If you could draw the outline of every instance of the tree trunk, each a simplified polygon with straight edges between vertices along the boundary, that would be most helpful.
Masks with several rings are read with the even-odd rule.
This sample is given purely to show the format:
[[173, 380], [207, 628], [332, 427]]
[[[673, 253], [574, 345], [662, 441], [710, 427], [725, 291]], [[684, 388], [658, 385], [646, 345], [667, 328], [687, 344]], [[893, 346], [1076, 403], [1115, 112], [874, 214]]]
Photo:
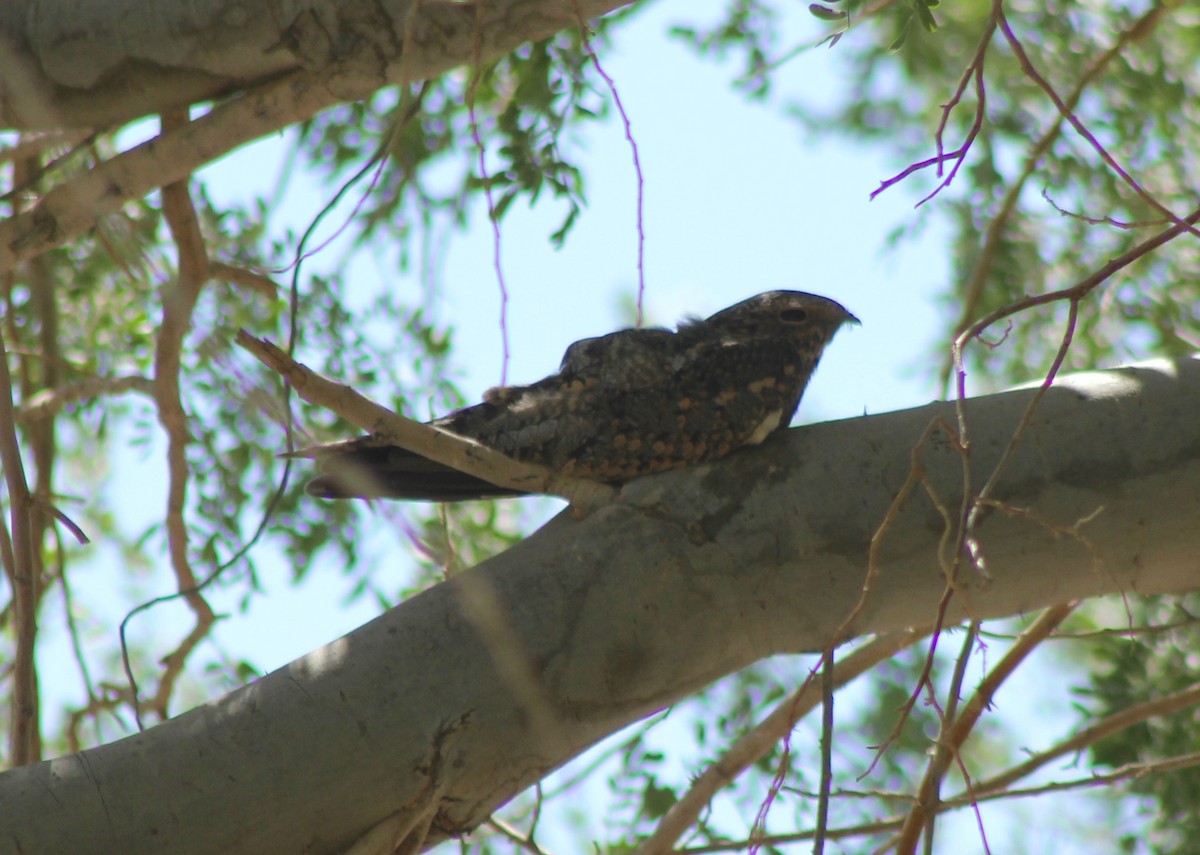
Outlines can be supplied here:
[[[581, 520], [566, 512], [511, 550], [397, 606], [373, 622], [247, 687], [134, 737], [0, 776], [0, 850], [31, 852], [332, 853], [364, 837], [414, 850], [475, 827], [496, 807], [606, 735], [766, 655], [814, 650], [864, 634], [934, 624], [954, 546], [967, 466], [973, 493], [987, 481], [1035, 391], [1021, 390], [968, 401], [968, 451], [937, 427], [915, 457], [913, 450], [931, 423], [957, 424], [952, 403], [812, 426], [714, 464], [635, 481], [610, 505]], [[964, 560], [946, 620], [1001, 617], [1098, 594], [1176, 592], [1200, 585], [1200, 359], [1190, 359], [1074, 376], [1048, 392], [1002, 472], [972, 535], [989, 577]], [[844, 627], [862, 592], [874, 535], [910, 479], [915, 458], [925, 482], [912, 491], [874, 552], [877, 571], [863, 609]]]

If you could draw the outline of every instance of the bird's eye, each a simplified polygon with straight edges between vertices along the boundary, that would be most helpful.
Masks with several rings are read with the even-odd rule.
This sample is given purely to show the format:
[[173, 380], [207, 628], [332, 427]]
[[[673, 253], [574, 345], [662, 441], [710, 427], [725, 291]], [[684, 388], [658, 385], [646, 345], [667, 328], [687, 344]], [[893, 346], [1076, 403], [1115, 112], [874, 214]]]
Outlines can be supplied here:
[[808, 317], [807, 310], [800, 308], [781, 310], [780, 317], [782, 321], [796, 323], [805, 321]]

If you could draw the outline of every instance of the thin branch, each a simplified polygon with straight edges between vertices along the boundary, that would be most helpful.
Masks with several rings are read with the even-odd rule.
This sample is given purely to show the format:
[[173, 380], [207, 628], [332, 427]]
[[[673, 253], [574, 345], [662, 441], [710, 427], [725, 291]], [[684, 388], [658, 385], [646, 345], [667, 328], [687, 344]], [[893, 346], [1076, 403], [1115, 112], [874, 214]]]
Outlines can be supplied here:
[[279, 298], [280, 288], [274, 281], [264, 274], [242, 267], [219, 262], [212, 262], [209, 267], [211, 276], [216, 279], [231, 283], [267, 299], [273, 300]]
[[[960, 752], [946, 740], [946, 735], [956, 722], [965, 674], [978, 638], [979, 622], [974, 620], [968, 627], [946, 693], [946, 703], [944, 709], [938, 705], [932, 684], [928, 684], [930, 702], [937, 710], [940, 720], [940, 729], [930, 766], [945, 771], [949, 769], [951, 759], [957, 763], [964, 780], [970, 787], [971, 779]], [[936, 806], [940, 799], [940, 777], [932, 781], [932, 786], [917, 797], [919, 805], [926, 810], [928, 817], [924, 827], [926, 851], [932, 851], [934, 832], [934, 820], [937, 814]], [[976, 807], [975, 815], [985, 853], [990, 852], [981, 815]]]
[[[1061, 112], [1031, 147], [1025, 159], [1020, 173], [1010, 185], [996, 214], [991, 218], [970, 277], [963, 289], [962, 306], [955, 329], [960, 332], [968, 326], [977, 309], [1006, 225], [1014, 212], [1025, 185], [1053, 144], [1061, 135], [1066, 113]], [[1110, 48], [1104, 52], [1086, 69], [1064, 101], [1067, 113], [1074, 110], [1087, 88], [1099, 75], [1130, 43], [1147, 35], [1160, 22], [1165, 6], [1160, 2], [1153, 6], [1128, 28], [1121, 32]], [[944, 383], [952, 370], [952, 363], [948, 363], [943, 371]]]
[[90, 130], [66, 129], [60, 130], [21, 134], [17, 142], [10, 146], [0, 147], [0, 163], [17, 162], [32, 158], [49, 149], [62, 148], [73, 148], [90, 137], [92, 133]]
[[[1132, 778], [1200, 766], [1200, 751], [1157, 761], [1127, 764], [1109, 773], [1019, 790], [1007, 790], [980, 795], [966, 794], [940, 802], [937, 809], [940, 814], [962, 809], [977, 802], [1041, 796], [1048, 793], [1111, 785]], [[772, 835], [760, 838], [726, 841], [700, 846], [688, 847], [678, 850], [679, 855], [705, 855], [709, 853], [730, 852], [747, 850], [757, 844], [777, 846], [813, 839], [817, 833], [815, 829], [791, 833]], [[877, 835], [901, 827], [903, 818], [895, 817], [863, 824], [832, 829], [827, 832], [828, 839], [840, 840]], [[867, 794], [889, 799], [903, 798], [898, 794]], [[863, 797], [861, 793], [843, 793], [848, 796]], [[888, 846], [874, 851], [887, 851]]]
[[[171, 564], [175, 574], [177, 587], [195, 616], [193, 628], [175, 650], [163, 659], [164, 668], [152, 706], [161, 718], [166, 718], [170, 696], [187, 658], [215, 621], [213, 611], [199, 590], [188, 552], [188, 533], [184, 515], [187, 504], [188, 471], [186, 448], [191, 439], [180, 391], [183, 340], [190, 328], [192, 314], [201, 290], [210, 273], [204, 242], [185, 178], [164, 187], [162, 196], [163, 212], [178, 251], [178, 275], [175, 283], [164, 286], [162, 321], [156, 343], [154, 371], [154, 386], [159, 420], [167, 435], [169, 484], [165, 523]], [[163, 116], [163, 131], [172, 130], [187, 122], [186, 114]], [[135, 693], [135, 710], [140, 728], [142, 724]]]
[[[689, 789], [664, 815], [654, 832], [637, 851], [637, 855], [666, 855], [673, 852], [676, 841], [696, 822], [718, 792], [728, 785], [790, 733], [798, 721], [809, 713], [821, 700], [821, 693], [810, 678], [794, 693], [776, 706], [766, 718], [732, 744], [721, 757], [696, 778]], [[881, 635], [845, 656], [834, 670], [833, 681], [836, 686], [843, 686], [925, 637], [927, 630], [915, 629]]]
[[[935, 134], [936, 152], [934, 157], [910, 166], [897, 175], [882, 182], [878, 188], [869, 195], [872, 199], [916, 171], [936, 165], [938, 177], [942, 179], [934, 189], [917, 203], [918, 207], [931, 199], [954, 180], [973, 143], [982, 129], [986, 111], [986, 88], [984, 82], [983, 71], [988, 47], [997, 27], [999, 0], [996, 0], [972, 58], [965, 69], [951, 98], [942, 106], [941, 117]], [[944, 150], [944, 135], [951, 115], [961, 101], [966, 88], [973, 80], [975, 85], [976, 105], [973, 121], [962, 144], [948, 155]], [[943, 178], [943, 163], [952, 161], [953, 165], [948, 175]]]
[[929, 764], [918, 791], [917, 801], [909, 812], [894, 847], [898, 855], [909, 855], [914, 852], [927, 821], [935, 812], [935, 790], [947, 770], [952, 757], [957, 756], [966, 740], [985, 710], [990, 707], [995, 693], [1003, 683], [1041, 642], [1075, 609], [1075, 602], [1050, 607], [1022, 634], [997, 665], [983, 680], [976, 691], [941, 739], [945, 747]]
[[478, 166], [493, 238], [493, 267], [496, 277], [500, 297], [499, 325], [501, 336], [502, 359], [499, 386], [507, 385], [507, 374], [510, 358], [508, 319], [509, 292], [502, 265], [502, 243], [500, 225], [492, 192], [491, 182], [486, 163], [486, 148], [480, 131], [476, 113], [476, 94], [482, 71], [483, 56], [482, 23], [487, 3], [477, 3], [474, 23], [472, 71], [466, 93], [466, 98], [471, 136], [475, 146]]
[[971, 792], [946, 800], [945, 807], [958, 808], [977, 801], [993, 801], [1005, 799], [1041, 796], [1047, 793], [1111, 785], [1150, 774], [1167, 772], [1200, 766], [1200, 752], [1193, 752], [1160, 760], [1129, 763], [1108, 772], [1068, 781], [1052, 782], [1039, 786], [1017, 789], [1006, 789], [981, 795]]
[[66, 732], [68, 747], [71, 752], [79, 752], [82, 748], [79, 730], [85, 720], [91, 719], [97, 723], [97, 739], [99, 743], [99, 715], [106, 712], [113, 716], [124, 730], [127, 725], [118, 712], [131, 701], [131, 694], [128, 688], [101, 683], [101, 688], [105, 694], [97, 695], [89, 688], [88, 693], [89, 700], [85, 706], [71, 711], [66, 728]]
[[561, 475], [546, 467], [518, 462], [480, 443], [401, 416], [374, 402], [347, 386], [328, 380], [290, 357], [269, 341], [252, 336], [244, 330], [239, 330], [234, 341], [265, 365], [278, 373], [306, 402], [328, 409], [350, 423], [379, 438], [381, 443], [396, 444], [433, 460], [501, 486], [533, 493], [547, 493], [560, 496], [586, 509], [611, 500], [618, 491], [610, 485]]
[[[1040, 75], [1012, 30], [1000, 4], [997, 0], [998, 13], [1000, 29], [1009, 43], [1024, 73], [1046, 93], [1060, 113], [1083, 138], [1087, 141], [1113, 172], [1150, 206], [1195, 236], [1200, 238], [1200, 232], [1195, 229], [1190, 221], [1181, 219], [1142, 186], [1117, 161], [1078, 118], [1071, 107], [1064, 103], [1046, 79]], [[1136, 31], [1139, 37], [1144, 33], [1139, 27]]]
[[1010, 785], [1063, 756], [1074, 754], [1107, 737], [1151, 718], [1165, 716], [1183, 709], [1200, 705], [1200, 683], [1194, 683], [1189, 687], [1153, 700], [1140, 703], [1105, 717], [1065, 739], [1045, 751], [1035, 754], [1022, 763], [998, 775], [979, 782], [964, 796], [989, 794], [1006, 789]]
[[512, 842], [519, 848], [528, 852], [532, 855], [548, 855], [548, 853], [534, 841], [531, 835], [525, 835], [502, 820], [492, 815], [484, 824]]
[[583, 46], [597, 71], [608, 87], [624, 127], [625, 136], [631, 151], [636, 181], [636, 216], [638, 285], [636, 326], [641, 327], [643, 322], [645, 287], [645, 267], [644, 263], [645, 243], [644, 210], [644, 192], [645, 182], [640, 160], [638, 146], [632, 132], [631, 123], [615, 83], [603, 67], [598, 56], [591, 43], [586, 22], [582, 17], [578, 0], [573, 0], [573, 6], [579, 19], [579, 28]]
[[12, 383], [3, 333], [0, 331], [0, 466], [3, 470], [9, 503], [11, 534], [11, 545], [5, 540], [4, 567], [13, 593], [15, 634], [9, 743], [9, 758], [13, 766], [25, 765], [38, 761], [40, 743], [35, 653], [38, 586], [33, 538], [33, 503], [26, 479], [16, 428]]
[[[59, 582], [63, 609], [72, 651], [90, 707], [98, 700], [95, 686], [92, 680], [76, 618], [71, 588], [68, 580], [66, 554], [62, 536], [58, 531], [54, 529], [55, 541], [56, 574]], [[79, 751], [78, 733], [79, 719], [72, 713], [68, 730], [68, 737], [72, 751]], [[99, 732], [96, 740], [99, 742]]]
[[832, 755], [833, 733], [835, 721], [834, 712], [835, 669], [834, 652], [831, 647], [826, 653], [821, 664], [822, 688], [822, 724], [820, 745], [821, 763], [816, 832], [813, 844], [813, 855], [823, 855], [828, 827], [829, 804], [833, 773], [832, 766]]
[[1061, 344], [1045, 379], [1027, 406], [1020, 422], [984, 486], [976, 495], [972, 495], [969, 483], [970, 473], [968, 463], [964, 460], [963, 514], [956, 555], [960, 555], [965, 548], [979, 572], [986, 574], [986, 564], [980, 545], [972, 534], [981, 512], [995, 487], [1002, 471], [1013, 454], [1043, 397], [1063, 364], [1073, 338], [1081, 300], [1115, 273], [1166, 243], [1191, 229], [1191, 224], [1200, 221], [1200, 207], [1183, 221], [1142, 242], [1117, 258], [1112, 260], [1070, 288], [1022, 299], [990, 314], [961, 333], [953, 344], [952, 355], [956, 373], [956, 407], [959, 441], [969, 449], [969, 428], [967, 416], [966, 375], [963, 359], [964, 348], [972, 339], [980, 337], [989, 326], [1016, 313], [1035, 306], [1066, 300], [1069, 304], [1069, 315]]
[[[848, 636], [854, 623], [865, 609], [878, 575], [878, 555], [884, 538], [915, 487], [926, 482], [920, 456], [921, 450], [937, 429], [948, 429], [942, 422], [934, 421], [929, 424], [912, 453], [912, 464], [907, 481], [893, 500], [883, 521], [873, 535], [868, 555], [868, 567], [857, 602], [831, 636], [829, 645], [822, 654], [822, 663], [830, 656], [835, 645]], [[893, 733], [879, 750], [878, 757], [899, 731], [924, 685], [928, 684], [939, 633], [944, 623], [948, 607], [953, 595], [954, 585], [948, 572], [948, 583], [938, 607], [930, 648], [924, 671], [898, 721]], [[773, 802], [784, 785], [790, 746], [785, 735], [782, 754], [775, 776], [755, 818], [751, 838], [755, 839], [765, 827], [766, 820]], [[815, 675], [815, 670], [804, 683], [802, 690], [807, 688]], [[757, 852], [757, 844], [751, 849]]]
[[1159, 226], [1171, 221], [1167, 218], [1162, 217], [1151, 220], [1139, 221], [1122, 221], [1110, 216], [1098, 217], [1091, 217], [1078, 212], [1065, 209], [1056, 203], [1047, 189], [1043, 188], [1041, 196], [1054, 210], [1064, 217], [1075, 219], [1090, 225], [1108, 225], [1121, 230], [1141, 229]]
[[910, 469], [904, 484], [893, 499], [883, 520], [873, 534], [868, 553], [868, 576], [854, 614], [860, 613], [865, 607], [870, 588], [878, 577], [879, 557], [886, 537], [917, 486], [923, 486], [943, 520], [943, 533], [939, 540], [938, 555], [939, 564], [947, 579], [947, 586], [939, 603], [928, 652], [921, 672], [905, 703], [901, 708], [892, 731], [876, 749], [876, 757], [860, 779], [870, 774], [887, 749], [900, 734], [924, 687], [930, 684], [933, 665], [939, 639], [953, 587], [951, 581], [952, 571], [945, 556], [945, 545], [954, 530], [952, 517], [930, 484], [926, 474], [921, 452], [937, 432], [943, 432], [959, 454], [966, 455], [952, 428], [941, 419], [935, 419], [928, 424], [910, 454]]
[[154, 392], [154, 382], [149, 378], [137, 374], [118, 377], [91, 377], [77, 382], [51, 389], [45, 389], [33, 396], [19, 407], [16, 414], [18, 423], [28, 423], [54, 416], [70, 403], [97, 398], [103, 395], [115, 395], [135, 391], [153, 398]]
[[1143, 241], [1124, 253], [1106, 263], [1094, 272], [1070, 287], [1021, 299], [991, 313], [968, 327], [957, 337], [954, 346], [959, 353], [971, 339], [979, 337], [986, 329], [999, 321], [1032, 307], [1067, 300], [1082, 298], [1118, 272], [1168, 242], [1190, 230], [1195, 223], [1200, 222], [1200, 206], [1178, 223]]
[[[975, 496], [970, 499], [959, 540], [959, 555], [964, 548], [970, 556], [976, 568], [986, 576], [986, 563], [981, 544], [974, 534], [983, 511], [988, 506], [993, 492], [999, 483], [1000, 476], [1015, 453], [1042, 400], [1052, 385], [1066, 357], [1072, 342], [1077, 322], [1079, 298], [1072, 298], [1069, 304], [1069, 314], [1060, 345], [1054, 360], [1043, 381], [1032, 396], [1000, 457], [984, 485]], [[961, 351], [955, 357], [959, 372], [958, 396], [955, 403], [959, 421], [959, 431], [964, 444], [969, 444], [966, 410], [965, 372], [961, 366]], [[1084, 519], [1094, 518], [1095, 512]]]

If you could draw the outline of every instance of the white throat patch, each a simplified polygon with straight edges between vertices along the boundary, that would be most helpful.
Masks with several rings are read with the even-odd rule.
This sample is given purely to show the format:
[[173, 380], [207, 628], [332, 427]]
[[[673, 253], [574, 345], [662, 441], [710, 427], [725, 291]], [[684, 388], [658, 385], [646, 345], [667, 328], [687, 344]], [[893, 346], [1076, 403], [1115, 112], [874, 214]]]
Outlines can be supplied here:
[[767, 414], [746, 441], [750, 445], [755, 445], [759, 444], [763, 441], [780, 425], [782, 414], [782, 410], [776, 410]]

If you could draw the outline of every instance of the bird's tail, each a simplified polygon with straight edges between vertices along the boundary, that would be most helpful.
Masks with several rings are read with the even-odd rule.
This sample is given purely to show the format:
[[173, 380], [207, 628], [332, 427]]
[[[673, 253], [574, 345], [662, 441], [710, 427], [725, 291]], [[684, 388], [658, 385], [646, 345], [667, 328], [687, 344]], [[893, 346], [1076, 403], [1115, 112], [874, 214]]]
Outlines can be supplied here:
[[334, 499], [357, 498], [382, 498], [421, 501], [448, 502], [525, 495], [522, 491], [501, 487], [397, 446], [382, 444], [369, 436], [300, 450], [287, 456], [316, 459], [322, 474], [306, 484], [306, 492], [316, 497]]

